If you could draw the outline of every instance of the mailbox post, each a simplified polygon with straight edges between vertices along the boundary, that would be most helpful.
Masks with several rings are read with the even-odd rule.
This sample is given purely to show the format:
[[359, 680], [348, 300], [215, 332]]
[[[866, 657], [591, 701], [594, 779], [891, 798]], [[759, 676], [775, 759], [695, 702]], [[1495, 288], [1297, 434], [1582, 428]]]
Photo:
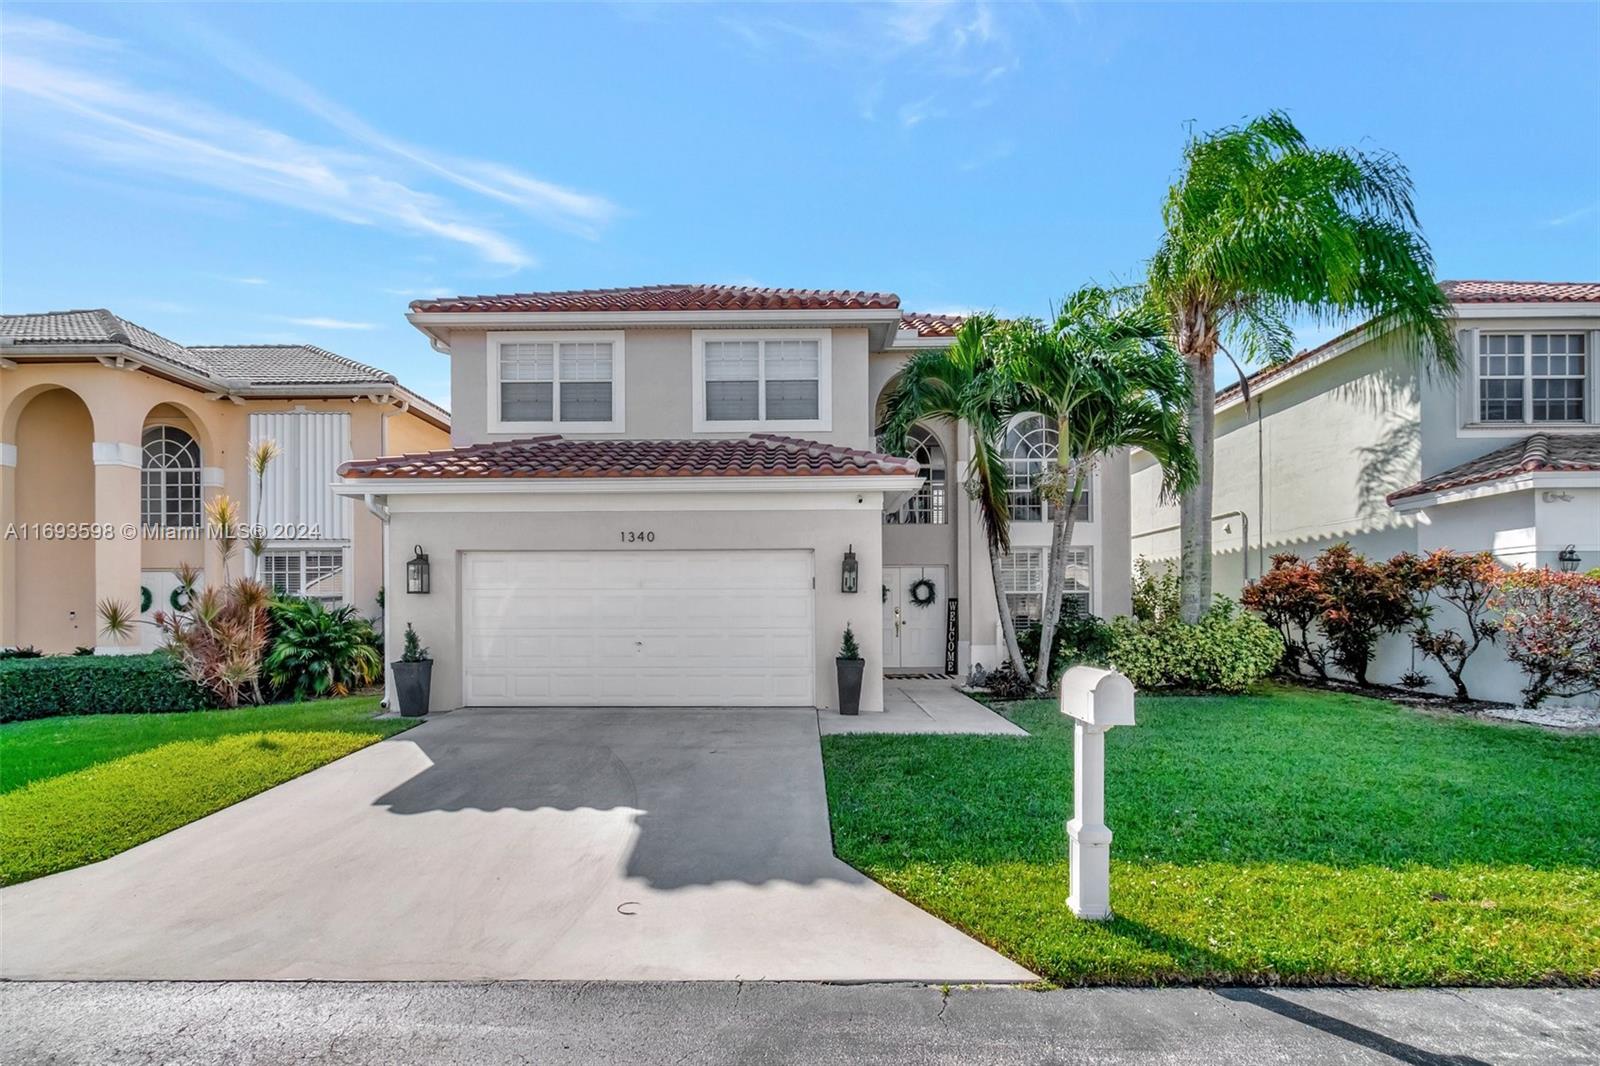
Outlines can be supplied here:
[[1134, 687], [1126, 677], [1113, 671], [1079, 665], [1065, 672], [1061, 680], [1061, 712], [1074, 720], [1074, 817], [1066, 824], [1069, 837], [1070, 882], [1068, 906], [1077, 917], [1103, 921], [1111, 917], [1109, 894], [1109, 862], [1112, 834], [1104, 821], [1104, 733], [1113, 726], [1134, 724]]

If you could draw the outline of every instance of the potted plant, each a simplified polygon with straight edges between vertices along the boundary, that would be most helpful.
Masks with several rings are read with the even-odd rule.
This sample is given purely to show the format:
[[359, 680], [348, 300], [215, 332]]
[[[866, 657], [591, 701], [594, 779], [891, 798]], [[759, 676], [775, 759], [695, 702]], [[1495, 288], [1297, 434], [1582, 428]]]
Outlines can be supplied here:
[[844, 715], [859, 715], [860, 694], [865, 663], [862, 657], [851, 627], [847, 624], [843, 637], [840, 654], [836, 659], [837, 678], [839, 697], [839, 714]]
[[408, 622], [405, 629], [403, 653], [400, 660], [392, 664], [400, 713], [406, 717], [419, 717], [428, 714], [431, 682], [431, 670], [433, 663], [427, 648], [423, 647], [412, 625]]

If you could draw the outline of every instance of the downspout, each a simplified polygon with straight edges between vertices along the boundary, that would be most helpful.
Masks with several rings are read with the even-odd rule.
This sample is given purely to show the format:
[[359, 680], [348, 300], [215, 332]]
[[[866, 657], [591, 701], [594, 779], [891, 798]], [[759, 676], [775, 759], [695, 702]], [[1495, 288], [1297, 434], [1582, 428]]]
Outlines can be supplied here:
[[[383, 619], [383, 634], [385, 658], [387, 660], [388, 643], [391, 630], [390, 603], [391, 598], [389, 536], [390, 511], [386, 505], [379, 502], [375, 493], [367, 492], [362, 495], [365, 506], [382, 524], [380, 547], [382, 561]], [[385, 711], [395, 705], [395, 697], [392, 688], [392, 671], [385, 668], [384, 696], [381, 705]]]

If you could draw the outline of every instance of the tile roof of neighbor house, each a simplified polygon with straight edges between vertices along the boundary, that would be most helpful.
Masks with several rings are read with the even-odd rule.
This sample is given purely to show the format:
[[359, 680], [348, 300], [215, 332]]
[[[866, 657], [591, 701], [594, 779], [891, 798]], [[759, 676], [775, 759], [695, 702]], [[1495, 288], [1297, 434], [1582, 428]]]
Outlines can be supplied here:
[[1577, 472], [1600, 471], [1600, 434], [1555, 434], [1538, 432], [1389, 494], [1387, 500], [1391, 503], [1404, 498], [1503, 479], [1525, 473], [1544, 472]]
[[469, 296], [415, 300], [410, 305], [412, 312], [436, 313], [515, 312], [524, 313], [568, 312], [655, 312], [749, 310], [849, 310], [866, 309], [895, 310], [900, 304], [896, 294], [860, 291], [762, 288], [736, 285], [690, 284], [666, 284], [649, 286]]
[[621, 440], [578, 440], [552, 435], [474, 445], [454, 449], [346, 462], [338, 469], [341, 476], [355, 478], [413, 479], [526, 478], [655, 478], [688, 477], [914, 475], [919, 465], [913, 460], [771, 434], [755, 434], [743, 439]]
[[[1600, 282], [1543, 282], [1464, 280], [1440, 281], [1440, 287], [1454, 304], [1554, 302], [1600, 302]], [[1258, 371], [1248, 377], [1248, 383], [1253, 388], [1276, 378], [1351, 338], [1366, 327], [1363, 323], [1313, 348], [1299, 352], [1289, 359]], [[1234, 383], [1218, 390], [1216, 397], [1219, 404], [1232, 398], [1240, 392], [1240, 386]]]
[[313, 345], [269, 345], [183, 346], [103, 309], [0, 315], [0, 337], [16, 345], [72, 346], [86, 344], [117, 344], [151, 357], [156, 363], [167, 363], [220, 383], [243, 382], [252, 386], [398, 384], [394, 375]]
[[965, 320], [965, 316], [949, 314], [936, 314], [913, 312], [902, 313], [900, 329], [913, 330], [920, 336], [929, 338], [953, 337]]

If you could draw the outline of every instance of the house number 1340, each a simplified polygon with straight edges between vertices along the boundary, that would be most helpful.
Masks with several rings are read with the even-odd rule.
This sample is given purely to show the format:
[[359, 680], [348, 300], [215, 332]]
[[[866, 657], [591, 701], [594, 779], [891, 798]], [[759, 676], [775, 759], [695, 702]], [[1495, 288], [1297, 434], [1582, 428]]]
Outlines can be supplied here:
[[655, 531], [623, 531], [618, 534], [622, 543], [652, 543], [655, 539]]

